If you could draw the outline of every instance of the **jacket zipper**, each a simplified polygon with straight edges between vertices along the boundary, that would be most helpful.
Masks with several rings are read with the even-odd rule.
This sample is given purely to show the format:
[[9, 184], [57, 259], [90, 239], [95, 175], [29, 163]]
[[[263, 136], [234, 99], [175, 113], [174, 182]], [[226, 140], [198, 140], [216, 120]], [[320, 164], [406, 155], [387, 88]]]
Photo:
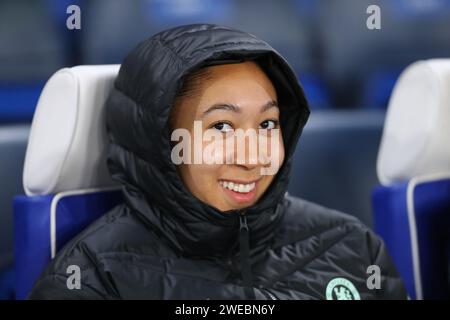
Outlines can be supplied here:
[[243, 283], [244, 290], [246, 295], [248, 299], [255, 300], [255, 294], [253, 289], [252, 278], [251, 265], [249, 259], [250, 259], [249, 238], [249, 228], [247, 223], [247, 219], [245, 210], [238, 211], [239, 215], [240, 226], [239, 233], [239, 246], [240, 254], [241, 272]]
[[[246, 279], [252, 286], [252, 280], [251, 267], [248, 261], [245, 260], [246, 264], [243, 263], [242, 259], [249, 259], [249, 256], [243, 257], [243, 252], [248, 251], [247, 254], [249, 254], [249, 237], [248, 239], [249, 228], [247, 223], [246, 210], [238, 210], [240, 226], [239, 233], [240, 241], [239, 248], [240, 246], [241, 269], [242, 274], [247, 296], [250, 296], [251, 299], [255, 299], [254, 291], [250, 286], [245, 287], [246, 283]], [[260, 286], [260, 290], [266, 298], [273, 300], [278, 300], [276, 296], [269, 291], [269, 289], [264, 288]], [[246, 265], [248, 265], [248, 270], [244, 270]], [[244, 251], [244, 246], [246, 247]]]

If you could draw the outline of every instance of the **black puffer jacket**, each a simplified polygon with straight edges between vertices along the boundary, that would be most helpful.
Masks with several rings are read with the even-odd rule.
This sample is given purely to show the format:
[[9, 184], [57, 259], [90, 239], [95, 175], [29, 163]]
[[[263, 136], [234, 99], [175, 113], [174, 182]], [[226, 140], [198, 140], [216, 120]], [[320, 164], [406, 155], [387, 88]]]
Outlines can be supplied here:
[[[125, 202], [95, 222], [62, 249], [35, 285], [30, 298], [90, 298], [207, 299], [263, 299], [388, 298], [402, 298], [406, 296], [400, 280], [381, 240], [355, 218], [291, 196], [286, 193], [293, 152], [309, 113], [306, 100], [293, 72], [284, 59], [266, 43], [249, 34], [228, 28], [211, 25], [189, 25], [165, 31], [139, 44], [124, 60], [107, 104], [107, 126], [111, 143], [108, 164], [112, 177], [122, 183]], [[242, 61], [255, 58], [272, 80], [278, 93], [286, 155], [286, 160], [263, 198], [255, 205], [239, 212], [221, 212], [197, 200], [183, 185], [170, 158], [171, 145], [167, 119], [184, 74], [202, 66]], [[81, 270], [81, 289], [68, 290], [66, 269], [70, 265], [78, 265]], [[381, 289], [369, 289], [367, 267], [375, 264], [381, 268]]]

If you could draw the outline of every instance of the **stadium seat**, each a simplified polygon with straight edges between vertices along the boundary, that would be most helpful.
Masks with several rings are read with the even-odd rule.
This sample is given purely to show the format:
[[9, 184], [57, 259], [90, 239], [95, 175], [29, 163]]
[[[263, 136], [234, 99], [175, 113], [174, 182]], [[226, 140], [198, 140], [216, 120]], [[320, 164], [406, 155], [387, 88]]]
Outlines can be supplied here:
[[343, 111], [328, 111], [312, 112], [309, 120], [304, 129], [295, 153], [292, 174], [289, 186], [289, 192], [294, 195], [355, 216], [368, 226], [372, 227], [371, 191], [378, 183], [376, 172], [376, 161], [384, 120], [385, 113], [381, 110]]
[[364, 86], [363, 93], [362, 101], [362, 105], [366, 108], [376, 108], [386, 110], [391, 94], [399, 75], [400, 75], [401, 71], [393, 70], [386, 71], [381, 71], [375, 72], [369, 76]]
[[65, 29], [63, 24], [56, 27], [43, 1], [36, 1], [19, 0], [15, 1], [0, 1], [0, 55], [0, 124], [24, 122], [31, 122], [36, 103], [45, 81], [55, 71], [68, 64], [65, 54], [69, 53], [59, 32]]
[[120, 189], [112, 180], [106, 167], [107, 141], [103, 106], [118, 71], [119, 65], [105, 65], [101, 66], [81, 66], [63, 69], [55, 73], [46, 84], [40, 97], [32, 123], [23, 172], [23, 183], [25, 194], [14, 197], [14, 231], [15, 255], [16, 299], [25, 299], [33, 285], [48, 263], [68, 240], [81, 231], [94, 220], [122, 201]]
[[13, 218], [12, 197], [23, 190], [21, 179], [23, 170], [23, 164], [30, 126], [28, 125], [0, 125], [0, 227], [0, 299], [8, 299], [12, 298], [14, 293], [13, 282], [14, 273], [13, 270]]
[[377, 161], [377, 173], [381, 184], [373, 191], [373, 202], [375, 229], [384, 239], [391, 255], [404, 281], [407, 290], [411, 299], [439, 299], [450, 298], [449, 283], [450, 211], [450, 96], [448, 90], [450, 86], [450, 59], [434, 59], [413, 63], [403, 72], [396, 84], [390, 100]]
[[328, 88], [324, 80], [317, 74], [307, 73], [300, 70], [296, 73], [299, 74], [299, 80], [301, 83], [309, 104], [310, 108], [315, 111], [316, 110], [323, 110], [330, 109], [332, 104], [331, 100], [331, 96], [329, 92]]
[[[397, 70], [402, 70], [411, 63], [420, 59], [435, 57], [448, 57], [450, 53], [450, 1], [441, 1], [417, 0], [413, 1], [369, 0], [351, 0], [329, 1], [323, 0], [316, 3], [319, 13], [315, 21], [319, 27], [315, 34], [319, 35], [320, 46], [323, 57], [321, 69], [333, 95], [334, 103], [341, 107], [360, 106], [385, 109], [387, 105], [384, 100], [387, 95], [392, 89], [393, 79]], [[369, 30], [365, 24], [369, 15], [365, 12], [370, 5], [378, 5], [381, 10], [381, 30]], [[386, 77], [381, 82], [377, 81], [381, 77]], [[418, 32], [411, 33], [411, 29]]]
[[44, 85], [39, 83], [35, 83], [33, 84], [0, 85], [0, 125], [22, 123], [30, 123], [41, 91]]

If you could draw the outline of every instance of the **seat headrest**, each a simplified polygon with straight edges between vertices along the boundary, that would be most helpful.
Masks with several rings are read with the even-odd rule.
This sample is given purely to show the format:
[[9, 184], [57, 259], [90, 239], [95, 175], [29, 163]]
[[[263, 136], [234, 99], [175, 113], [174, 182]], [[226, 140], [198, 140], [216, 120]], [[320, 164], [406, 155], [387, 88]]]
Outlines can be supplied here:
[[395, 182], [406, 181], [418, 176], [450, 173], [450, 59], [433, 59], [424, 61], [418, 61], [406, 68], [395, 85], [389, 104], [377, 162], [377, 171], [380, 182], [385, 186]]
[[116, 185], [111, 178], [106, 165], [107, 147], [108, 142], [106, 132], [104, 112], [104, 105], [119, 69], [120, 65], [93, 65], [60, 69], [47, 82], [40, 96], [33, 119], [26, 153], [23, 177], [23, 185], [27, 195], [45, 195], [65, 191], [92, 188], [110, 187]]

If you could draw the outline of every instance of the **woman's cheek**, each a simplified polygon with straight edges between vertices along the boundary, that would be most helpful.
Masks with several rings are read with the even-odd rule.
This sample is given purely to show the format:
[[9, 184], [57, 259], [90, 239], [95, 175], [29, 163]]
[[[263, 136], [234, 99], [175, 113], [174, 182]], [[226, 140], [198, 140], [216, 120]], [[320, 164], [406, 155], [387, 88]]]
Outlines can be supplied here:
[[285, 151], [283, 139], [281, 134], [280, 133], [279, 140], [279, 145], [280, 143], [279, 151], [280, 149], [279, 156], [279, 167], [277, 171], [279, 170], [279, 169], [282, 165], [284, 161], [285, 157]]
[[260, 157], [262, 165], [261, 170], [261, 175], [266, 176], [274, 176], [279, 170], [284, 160], [284, 147], [283, 142], [280, 131], [276, 131], [267, 139], [267, 143], [262, 144], [267, 147], [261, 149], [262, 153]]
[[216, 170], [214, 165], [198, 164], [191, 164], [187, 165], [183, 165], [183, 169], [181, 170], [183, 181], [192, 194], [199, 199], [206, 203], [210, 203], [211, 194], [216, 193], [211, 191], [217, 186], [215, 185], [219, 186], [215, 177], [217, 169]]
[[[214, 133], [209, 140], [203, 143], [203, 159], [205, 164], [212, 165], [217, 165], [226, 164], [229, 156], [226, 149], [226, 139], [216, 133]], [[208, 139], [208, 135], [205, 133], [206, 139]]]

